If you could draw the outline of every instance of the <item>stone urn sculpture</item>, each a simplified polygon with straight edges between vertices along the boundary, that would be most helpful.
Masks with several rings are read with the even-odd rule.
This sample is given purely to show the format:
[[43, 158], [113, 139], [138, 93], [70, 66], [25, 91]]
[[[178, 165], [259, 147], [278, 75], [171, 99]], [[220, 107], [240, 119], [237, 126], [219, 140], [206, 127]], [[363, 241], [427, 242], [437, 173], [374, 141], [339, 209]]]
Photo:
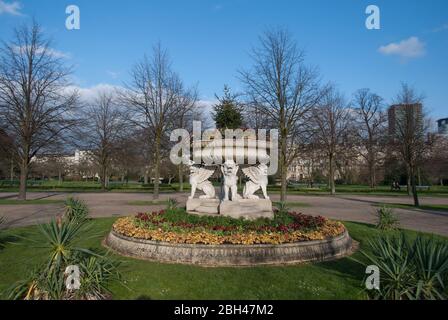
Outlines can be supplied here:
[[[232, 159], [227, 158], [222, 165], [215, 165], [214, 169], [202, 164], [198, 165], [191, 161], [190, 164], [190, 174], [191, 194], [186, 205], [188, 213], [203, 215], [221, 215], [236, 218], [254, 219], [261, 218], [273, 218], [272, 202], [267, 194], [268, 174], [267, 165], [263, 163], [256, 165], [247, 165], [241, 171], [248, 180], [245, 184], [242, 195], [238, 194], [238, 173], [241, 167]], [[215, 192], [211, 182], [208, 179], [217, 171], [216, 166], [220, 166], [219, 170], [222, 175], [222, 193], [219, 199], [215, 196]], [[242, 152], [249, 156], [255, 153], [263, 154], [259, 149], [247, 147], [236, 152]], [[227, 146], [219, 150], [224, 156], [230, 153]], [[203, 191], [204, 195], [194, 198], [197, 190]], [[254, 194], [260, 189], [264, 198]], [[224, 144], [214, 141], [212, 142], [221, 148]]]

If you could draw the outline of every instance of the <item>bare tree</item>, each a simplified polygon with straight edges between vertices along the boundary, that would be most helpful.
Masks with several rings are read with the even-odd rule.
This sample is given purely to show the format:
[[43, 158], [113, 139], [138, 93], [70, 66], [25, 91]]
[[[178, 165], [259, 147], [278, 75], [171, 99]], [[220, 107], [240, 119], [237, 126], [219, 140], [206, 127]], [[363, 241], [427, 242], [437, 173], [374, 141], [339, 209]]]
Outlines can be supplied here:
[[112, 92], [100, 92], [91, 105], [85, 110], [85, 125], [82, 131], [83, 136], [81, 140], [84, 144], [84, 148], [91, 152], [92, 157], [99, 169], [99, 172], [102, 191], [108, 187], [109, 178], [111, 171], [111, 166], [115, 151], [124, 135], [127, 127], [126, 122], [126, 116], [123, 111], [117, 104], [116, 98]]
[[50, 178], [58, 177], [58, 184], [61, 185], [63, 181], [64, 176], [68, 168], [66, 161], [64, 156], [60, 154], [52, 154], [50, 155], [45, 155], [41, 157], [33, 164], [32, 168], [34, 173], [39, 173], [43, 180], [46, 177]]
[[320, 92], [316, 71], [304, 65], [304, 53], [299, 49], [287, 31], [279, 29], [279, 30], [265, 32], [260, 39], [260, 46], [252, 51], [252, 58], [254, 64], [251, 71], [239, 71], [241, 81], [246, 85], [248, 94], [252, 102], [252, 106], [256, 106], [257, 113], [262, 113], [271, 120], [271, 124], [279, 130], [279, 162], [281, 181], [281, 201], [286, 201], [287, 181], [287, 169], [297, 157], [300, 149], [296, 146], [303, 127], [304, 116], [319, 102]]
[[361, 89], [356, 91], [353, 98], [353, 105], [355, 112], [355, 118], [357, 126], [357, 134], [360, 145], [364, 150], [360, 153], [367, 163], [369, 175], [369, 182], [370, 188], [375, 188], [377, 183], [376, 180], [376, 171], [384, 142], [387, 118], [386, 114], [383, 110], [383, 99], [378, 95], [372, 92], [368, 89]]
[[350, 111], [344, 98], [333, 86], [329, 86], [325, 91], [321, 104], [313, 109], [313, 113], [310, 121], [314, 130], [314, 137], [320, 150], [322, 150], [327, 156], [329, 172], [329, 183], [331, 191], [331, 194], [335, 194], [335, 160], [341, 146], [343, 146], [351, 124], [352, 124]]
[[[113, 161], [113, 165], [117, 170], [123, 184], [126, 181], [127, 184], [130, 175], [134, 172], [138, 172], [140, 168], [141, 162], [141, 158], [140, 154], [141, 150], [141, 145], [140, 147], [141, 140], [138, 131], [134, 130], [126, 130], [125, 134], [119, 140], [114, 151]], [[146, 160], [145, 164], [149, 163]]]
[[8, 136], [4, 130], [0, 126], [0, 166], [2, 174], [1, 175], [6, 178], [6, 172], [8, 172], [10, 181], [12, 183], [14, 179], [15, 173], [15, 162], [17, 158], [14, 147], [13, 143], [13, 139]]
[[64, 66], [63, 58], [51, 48], [51, 41], [47, 39], [39, 25], [35, 21], [31, 27], [24, 26], [15, 30], [13, 40], [9, 43], [4, 43], [0, 51], [0, 121], [6, 132], [12, 139], [20, 167], [20, 184], [19, 199], [26, 199], [26, 186], [30, 162], [35, 155], [52, 145], [56, 139], [60, 138], [65, 130], [74, 125], [73, 112], [77, 99], [77, 92], [67, 93], [68, 77], [72, 70]]
[[[198, 93], [196, 88], [183, 92], [179, 98], [177, 103], [178, 113], [174, 120], [174, 124], [176, 128], [182, 128], [188, 130], [191, 134], [193, 130], [193, 120], [200, 120], [201, 116], [201, 113], [197, 105]], [[177, 167], [177, 172], [179, 183], [179, 191], [183, 193], [184, 185], [184, 176], [186, 169], [184, 164], [180, 163]]]
[[172, 69], [170, 60], [166, 51], [158, 44], [153, 49], [153, 53], [150, 59], [145, 56], [143, 60], [135, 66], [131, 72], [131, 82], [125, 85], [127, 89], [122, 92], [121, 98], [134, 112], [133, 122], [148, 132], [148, 140], [152, 141], [154, 158], [153, 168], [154, 172], [154, 199], [158, 199], [159, 193], [160, 166], [162, 154], [163, 141], [166, 137], [167, 131], [173, 127], [173, 121], [178, 116], [181, 109], [178, 107], [185, 94], [185, 89], [179, 77]]
[[429, 146], [425, 138], [427, 132], [428, 124], [425, 120], [425, 114], [423, 106], [424, 96], [417, 93], [415, 89], [404, 83], [401, 88], [394, 101], [395, 105], [391, 107], [393, 111], [389, 119], [389, 127], [391, 138], [391, 143], [394, 149], [398, 151], [402, 159], [406, 165], [408, 176], [408, 180], [411, 188], [415, 206], [419, 206], [419, 201], [416, 184], [416, 176], [425, 154]]
[[444, 185], [444, 181], [448, 180], [448, 138], [445, 136], [438, 136], [432, 138], [433, 142], [429, 151], [425, 158], [424, 165], [425, 171], [429, 176], [433, 183], [439, 184], [442, 186]]

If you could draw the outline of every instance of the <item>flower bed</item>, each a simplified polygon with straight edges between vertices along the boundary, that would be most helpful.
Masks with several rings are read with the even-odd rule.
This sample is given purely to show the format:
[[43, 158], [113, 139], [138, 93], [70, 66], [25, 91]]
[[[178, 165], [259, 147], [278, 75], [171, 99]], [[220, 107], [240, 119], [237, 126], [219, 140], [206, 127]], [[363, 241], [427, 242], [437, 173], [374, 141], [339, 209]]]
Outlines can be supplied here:
[[329, 220], [323, 217], [315, 217], [293, 212], [276, 212], [274, 219], [259, 219], [254, 221], [240, 220], [224, 217], [207, 217], [190, 215], [183, 210], [172, 210], [149, 213], [141, 213], [132, 217], [126, 217], [118, 219], [113, 226], [114, 231], [125, 236], [141, 239], [173, 243], [220, 245], [218, 244], [242, 244], [246, 245], [257, 244], [280, 244], [304, 241], [329, 239], [344, 233], [345, 228], [341, 223]]

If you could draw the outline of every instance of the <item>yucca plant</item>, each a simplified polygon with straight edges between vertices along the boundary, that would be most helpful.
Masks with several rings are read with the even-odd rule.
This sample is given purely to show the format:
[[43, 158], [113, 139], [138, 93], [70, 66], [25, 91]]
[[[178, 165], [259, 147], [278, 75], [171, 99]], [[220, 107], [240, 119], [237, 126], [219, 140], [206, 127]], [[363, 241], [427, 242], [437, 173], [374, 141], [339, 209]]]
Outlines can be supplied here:
[[177, 209], [178, 205], [178, 201], [175, 199], [169, 198], [167, 202], [167, 210], [173, 210]]
[[87, 250], [77, 246], [77, 243], [80, 239], [82, 234], [87, 231], [88, 227], [86, 224], [82, 223], [77, 219], [70, 220], [66, 219], [61, 219], [57, 220], [53, 219], [48, 224], [40, 225], [39, 228], [40, 234], [44, 235], [44, 240], [35, 246], [38, 248], [43, 248], [47, 250], [49, 259], [48, 264], [49, 269], [53, 266], [57, 268], [66, 263], [74, 252], [80, 252], [91, 253]]
[[386, 206], [383, 206], [377, 210], [376, 214], [377, 218], [377, 222], [376, 227], [381, 230], [393, 230], [398, 228], [399, 226], [399, 221], [397, 217], [395, 215], [392, 209]]
[[[79, 246], [78, 243], [89, 227], [88, 221], [84, 215], [75, 213], [51, 221], [47, 224], [39, 226], [38, 231], [44, 237], [34, 247], [46, 249], [48, 256], [48, 261], [34, 270], [26, 279], [15, 284], [9, 291], [8, 298], [13, 299], [102, 299], [108, 295], [107, 285], [112, 281], [119, 280], [118, 264], [109, 257]], [[81, 287], [77, 290], [69, 290], [66, 286], [65, 281], [66, 277], [65, 273], [66, 267], [76, 265], [80, 270], [80, 279]]]
[[376, 265], [380, 271], [380, 290], [369, 291], [373, 298], [380, 299], [387, 299], [398, 300], [411, 293], [409, 285], [413, 276], [414, 270], [411, 261], [410, 253], [407, 246], [404, 234], [398, 237], [388, 236], [386, 235], [369, 241], [368, 246], [372, 252], [371, 254], [361, 250], [361, 252], [371, 264]]
[[281, 202], [277, 202], [275, 205], [279, 212], [280, 213], [287, 213], [290, 209], [287, 205], [287, 203], [283, 201], [279, 201]]
[[36, 293], [36, 298], [43, 300], [60, 300], [64, 299], [67, 292], [68, 292], [66, 288], [63, 273], [61, 268], [51, 268], [40, 274], [38, 279], [37, 286], [38, 289]]
[[7, 298], [11, 300], [17, 300], [21, 299], [28, 300], [37, 300], [38, 293], [37, 295], [38, 288], [37, 279], [39, 278], [39, 274], [37, 270], [33, 270], [23, 279], [18, 281], [11, 286], [6, 292]]
[[75, 219], [79, 221], [86, 220], [88, 217], [88, 208], [86, 204], [82, 201], [78, 199], [70, 197], [65, 201], [65, 209], [64, 218], [71, 220]]
[[412, 298], [413, 299], [446, 299], [447, 295], [446, 288], [448, 281], [448, 248], [445, 243], [432, 239], [433, 238], [426, 239], [422, 237], [418, 237], [414, 243], [412, 248], [413, 256], [413, 260], [415, 265], [416, 283], [416, 291]]
[[77, 299], [99, 300], [108, 298], [111, 294], [107, 286], [110, 283], [114, 281], [120, 281], [121, 276], [118, 271], [119, 262], [107, 256], [100, 257], [94, 256], [89, 256], [79, 260], [78, 265], [82, 274], [81, 281], [81, 285], [80, 289], [74, 292]]
[[398, 236], [388, 235], [384, 234], [368, 242], [369, 252], [363, 250], [361, 252], [367, 259], [368, 263], [362, 262], [365, 266], [370, 265], [376, 265], [380, 271], [380, 290], [368, 290], [369, 295], [376, 299], [407, 300], [422, 299], [447, 299], [446, 287], [448, 278], [448, 249], [446, 244], [433, 238], [425, 238], [419, 234], [415, 240], [409, 239], [403, 232]]

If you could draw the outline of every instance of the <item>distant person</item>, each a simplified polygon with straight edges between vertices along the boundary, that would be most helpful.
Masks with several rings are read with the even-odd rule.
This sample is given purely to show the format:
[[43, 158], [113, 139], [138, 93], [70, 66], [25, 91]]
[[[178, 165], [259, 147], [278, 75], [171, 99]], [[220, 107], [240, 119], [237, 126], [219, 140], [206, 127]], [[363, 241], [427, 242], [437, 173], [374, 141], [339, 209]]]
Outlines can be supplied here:
[[400, 191], [401, 189], [401, 188], [398, 181], [394, 180], [392, 183], [392, 190], [396, 190]]

